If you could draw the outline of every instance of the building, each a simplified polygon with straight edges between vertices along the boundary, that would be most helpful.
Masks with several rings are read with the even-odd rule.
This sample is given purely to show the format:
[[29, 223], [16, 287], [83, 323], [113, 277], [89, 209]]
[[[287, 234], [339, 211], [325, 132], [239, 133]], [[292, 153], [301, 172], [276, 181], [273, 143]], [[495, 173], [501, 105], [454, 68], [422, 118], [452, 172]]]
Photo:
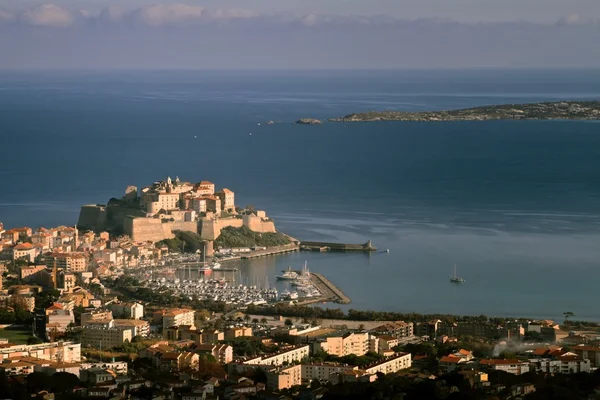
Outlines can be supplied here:
[[204, 330], [201, 334], [201, 342], [199, 343], [203, 344], [210, 343], [208, 344], [215, 343], [225, 340], [225, 337], [224, 332], [217, 330]]
[[243, 364], [248, 365], [282, 366], [282, 365], [291, 363], [295, 361], [299, 362], [306, 358], [308, 358], [310, 349], [310, 345], [301, 345], [287, 349], [275, 354], [262, 357], [260, 356], [243, 362]]
[[556, 374], [556, 373], [565, 374], [585, 372], [591, 372], [591, 363], [589, 359], [583, 359], [575, 355], [564, 355], [557, 358], [552, 358], [530, 359], [530, 369], [540, 372]]
[[46, 343], [31, 345], [16, 345], [0, 346], [0, 361], [6, 360], [11, 358], [20, 357], [26, 357], [37, 358], [47, 360], [72, 363], [81, 361], [81, 344], [77, 343], [58, 341], [59, 342]]
[[126, 375], [128, 372], [128, 366], [127, 362], [121, 361], [117, 361], [113, 362], [108, 362], [86, 363], [82, 363], [80, 366], [81, 370], [85, 370], [93, 368], [99, 368], [105, 370], [109, 370], [113, 371], [119, 375]]
[[523, 361], [515, 359], [483, 359], [479, 361], [481, 366], [488, 369], [494, 371], [502, 371], [513, 374], [520, 375], [530, 371], [529, 361]]
[[31, 294], [13, 294], [10, 299], [10, 303], [16, 308], [17, 308], [31, 312], [33, 312], [35, 308], [35, 297]]
[[107, 326], [99, 326], [89, 325], [82, 328], [82, 334], [81, 343], [83, 347], [90, 346], [97, 348], [103, 348], [107, 349], [119, 346], [126, 342], [131, 342], [133, 335], [132, 329], [127, 328], [115, 327], [113, 321], [110, 321]]
[[320, 380], [325, 380], [329, 381], [332, 375], [342, 373], [349, 370], [357, 370], [359, 367], [332, 363], [322, 363], [318, 364], [301, 364], [302, 376], [302, 380], [305, 382], [309, 382], [315, 379]]
[[83, 313], [81, 315], [81, 326], [85, 326], [93, 324], [99, 321], [108, 321], [113, 320], [113, 316], [112, 311], [108, 310], [92, 310], [94, 311]]
[[36, 281], [37, 283], [37, 277], [40, 273], [42, 271], [46, 270], [46, 266], [44, 265], [36, 265], [32, 266], [22, 266], [20, 269], [20, 276], [21, 280], [28, 281]]
[[366, 354], [370, 349], [370, 338], [368, 333], [357, 333], [349, 332], [340, 336], [331, 336], [314, 343], [313, 347], [315, 351], [323, 351], [331, 355], [341, 357], [353, 354], [359, 356]]
[[589, 359], [592, 367], [600, 367], [600, 346], [577, 345], [572, 347], [570, 351], [583, 359]]
[[150, 334], [150, 325], [148, 321], [139, 320], [131, 319], [114, 319], [113, 322], [114, 327], [124, 329], [131, 329], [133, 337], [137, 336], [146, 337]]
[[199, 364], [199, 355], [197, 354], [186, 351], [182, 352], [173, 351], [173, 352], [162, 353], [158, 355], [159, 364], [158, 366], [160, 370], [167, 371], [181, 371], [190, 369], [193, 370], [197, 369]]
[[377, 337], [377, 350], [373, 350], [382, 354], [389, 352], [393, 352], [393, 348], [399, 345], [400, 339], [397, 337], [389, 335], [381, 335]]
[[229, 328], [225, 330], [225, 332], [224, 336], [225, 340], [234, 340], [235, 338], [242, 337], [249, 337], [253, 336], [253, 332], [251, 327], [232, 327], [234, 328]]
[[291, 365], [293, 366], [283, 367], [278, 368], [266, 372], [267, 380], [267, 389], [272, 390], [279, 390], [286, 389], [302, 384], [302, 365]]
[[36, 256], [36, 249], [34, 245], [30, 243], [20, 243], [22, 244], [15, 245], [12, 249], [12, 259], [15, 260], [21, 259], [25, 260], [29, 262], [33, 262]]
[[398, 353], [394, 355], [386, 358], [364, 368], [364, 370], [367, 374], [372, 375], [379, 373], [387, 374], [396, 372], [403, 369], [410, 368], [412, 364], [411, 355], [410, 353]]
[[93, 367], [91, 368], [81, 370], [81, 380], [90, 384], [95, 385], [108, 382], [112, 382], [114, 379], [116, 377], [105, 369], [97, 367]]
[[107, 306], [113, 313], [114, 316], [118, 318], [129, 319], [139, 319], [143, 318], [144, 314], [144, 308], [142, 304], [135, 302], [130, 302], [128, 303], [112, 303]]
[[397, 321], [395, 322], [387, 323], [377, 327], [370, 330], [370, 332], [376, 335], [383, 335], [392, 336], [398, 338], [408, 338], [413, 337], [414, 333], [414, 327], [413, 323], [407, 323], [403, 321]]
[[67, 272], [83, 272], [87, 271], [87, 258], [85, 253], [79, 252], [59, 253], [55, 252], [53, 253], [49, 253], [44, 257], [47, 265], [54, 265], [54, 261], [56, 261], [57, 268], [63, 269]]
[[231, 346], [224, 344], [201, 344], [191, 347], [199, 354], [207, 354], [213, 356], [218, 362], [223, 363], [229, 363], [233, 361], [233, 349]]
[[194, 317], [196, 313], [192, 310], [186, 309], [171, 309], [164, 314], [162, 319], [163, 323], [163, 332], [165, 332], [167, 328], [185, 325], [194, 326], [195, 321]]
[[217, 197], [221, 200], [221, 206], [222, 210], [235, 210], [234, 192], [226, 188], [223, 189], [216, 193]]
[[77, 363], [52, 362], [51, 362], [46, 365], [34, 365], [34, 372], [41, 372], [51, 376], [59, 372], [64, 372], [72, 374], [79, 378], [80, 374], [80, 365], [81, 364]]

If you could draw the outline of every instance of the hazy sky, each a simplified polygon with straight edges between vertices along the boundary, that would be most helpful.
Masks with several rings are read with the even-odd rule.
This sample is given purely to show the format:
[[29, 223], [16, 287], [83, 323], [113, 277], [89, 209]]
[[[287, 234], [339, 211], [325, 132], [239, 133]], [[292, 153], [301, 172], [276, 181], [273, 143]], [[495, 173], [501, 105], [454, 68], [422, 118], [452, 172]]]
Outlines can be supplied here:
[[[210, 8], [238, 8], [249, 9], [262, 13], [296, 13], [305, 14], [314, 13], [371, 15], [384, 14], [400, 18], [417, 18], [446, 17], [464, 21], [491, 21], [524, 20], [540, 22], [552, 22], [566, 15], [577, 14], [600, 19], [600, 0], [162, 0], [158, 1], [148, 0], [53, 0], [52, 3], [61, 6], [80, 8], [97, 11], [109, 5], [116, 5], [127, 8], [135, 8], [156, 3], [168, 4], [183, 3]], [[6, 8], [20, 8], [44, 3], [36, 0], [1, 0], [0, 5]]]
[[597, 49], [600, 38], [600, 0], [155, 0], [54, 0], [50, 3], [41, 3], [31, 0], [0, 0], [0, 68], [404, 68], [523, 67], [600, 67], [600, 53]]

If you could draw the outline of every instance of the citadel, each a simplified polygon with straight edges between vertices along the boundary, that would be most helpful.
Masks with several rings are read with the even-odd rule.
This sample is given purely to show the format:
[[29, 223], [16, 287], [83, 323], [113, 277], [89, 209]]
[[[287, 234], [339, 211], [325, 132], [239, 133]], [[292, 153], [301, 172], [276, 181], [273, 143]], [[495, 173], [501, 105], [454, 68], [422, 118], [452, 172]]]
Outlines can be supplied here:
[[236, 207], [234, 192], [226, 188], [216, 191], [214, 183], [207, 181], [195, 183], [181, 181], [177, 176], [174, 181], [169, 177], [165, 180], [156, 182], [139, 190], [136, 186], [127, 186], [124, 196], [119, 199], [113, 198], [105, 205], [82, 205], [77, 225], [81, 229], [100, 231], [106, 230], [129, 235], [133, 241], [158, 241], [175, 237], [174, 231], [189, 231], [199, 234], [203, 240], [212, 241], [218, 238], [223, 228], [244, 226], [255, 232], [266, 233], [276, 232], [274, 222], [268, 218], [264, 211]]

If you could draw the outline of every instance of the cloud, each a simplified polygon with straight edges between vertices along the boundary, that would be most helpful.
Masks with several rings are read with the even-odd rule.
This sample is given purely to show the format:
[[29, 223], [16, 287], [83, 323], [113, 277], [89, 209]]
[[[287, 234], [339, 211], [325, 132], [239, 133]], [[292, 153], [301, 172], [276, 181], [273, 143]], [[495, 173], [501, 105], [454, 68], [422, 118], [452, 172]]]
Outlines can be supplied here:
[[144, 23], [144, 24], [152, 26], [160, 26], [200, 20], [206, 11], [204, 7], [181, 4], [170, 4], [166, 5], [158, 4], [151, 5], [142, 7], [134, 11], [131, 15], [135, 21]]
[[251, 10], [237, 9], [219, 9], [207, 11], [206, 16], [215, 19], [242, 19], [255, 18], [260, 16], [259, 13]]
[[76, 17], [74, 13], [52, 4], [45, 4], [26, 10], [20, 14], [20, 20], [25, 23], [30, 25], [51, 27], [64, 28], [74, 24]]
[[590, 24], [594, 23], [594, 21], [588, 18], [583, 17], [576, 13], [574, 13], [567, 16], [561, 17], [557, 22], [558, 25], [579, 25]]
[[16, 19], [15, 15], [12, 14], [8, 12], [1, 10], [0, 11], [0, 21], [12, 21]]

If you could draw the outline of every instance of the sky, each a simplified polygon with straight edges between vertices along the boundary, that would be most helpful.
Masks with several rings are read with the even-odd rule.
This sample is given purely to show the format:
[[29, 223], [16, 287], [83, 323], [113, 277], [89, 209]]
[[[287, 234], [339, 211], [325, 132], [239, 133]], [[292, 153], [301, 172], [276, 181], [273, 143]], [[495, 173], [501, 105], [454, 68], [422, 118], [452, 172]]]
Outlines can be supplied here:
[[0, 68], [253, 68], [380, 68], [547, 67], [600, 67], [600, 52], [594, 51], [600, 41], [600, 0], [286, 0], [51, 0], [45, 3], [33, 0], [0, 0]]

